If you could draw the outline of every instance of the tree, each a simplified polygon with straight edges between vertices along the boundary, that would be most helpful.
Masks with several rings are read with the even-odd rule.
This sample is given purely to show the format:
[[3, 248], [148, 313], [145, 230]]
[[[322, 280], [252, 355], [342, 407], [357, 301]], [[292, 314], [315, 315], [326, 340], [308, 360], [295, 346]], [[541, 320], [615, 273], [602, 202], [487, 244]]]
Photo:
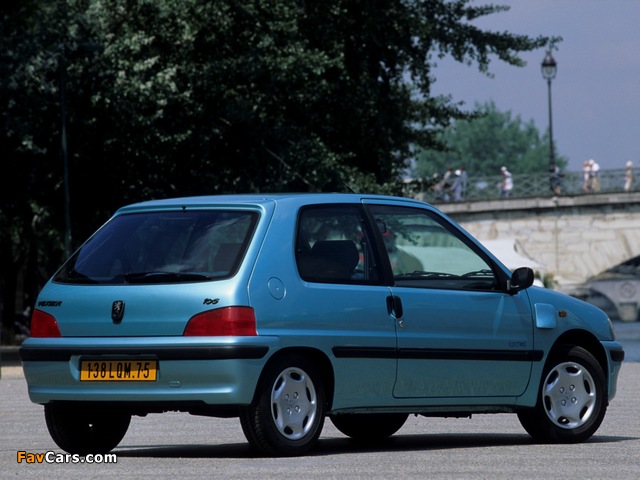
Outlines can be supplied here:
[[[268, 190], [341, 190], [347, 185], [360, 190], [399, 192], [397, 180], [416, 146], [429, 147], [435, 144], [435, 132], [452, 119], [468, 115], [447, 99], [429, 96], [434, 56], [451, 55], [462, 62], [477, 62], [481, 70], [487, 71], [491, 55], [518, 66], [517, 52], [541, 47], [547, 39], [481, 31], [470, 22], [481, 16], [501, 11], [503, 7], [475, 7], [468, 1], [371, 2], [363, 0], [343, 0], [327, 6], [314, 2], [261, 0], [234, 2], [93, 0], [83, 13], [88, 31], [105, 45], [97, 89], [93, 94], [93, 110], [101, 113], [94, 121], [100, 136], [92, 143], [103, 146], [103, 163], [109, 165], [116, 159], [128, 165], [128, 175], [107, 183], [112, 188], [119, 181], [126, 193], [136, 192], [142, 199], [155, 195]], [[109, 176], [113, 170], [107, 167], [101, 172]]]
[[[11, 341], [15, 314], [25, 306], [31, 306], [40, 287], [60, 261], [62, 232], [62, 191], [60, 187], [62, 175], [62, 164], [59, 153], [59, 129], [51, 127], [59, 125], [60, 112], [58, 108], [56, 83], [57, 75], [55, 56], [49, 55], [46, 48], [55, 48], [56, 5], [35, 0], [3, 2], [0, 12], [2, 35], [0, 39], [2, 55], [0, 59], [0, 100], [2, 107], [0, 143], [3, 171], [0, 193], [0, 284], [2, 315], [2, 341]], [[16, 303], [16, 291], [21, 293], [23, 302]]]
[[[541, 135], [533, 121], [523, 122], [519, 116], [513, 118], [510, 111], [502, 112], [498, 111], [493, 101], [475, 106], [475, 118], [456, 120], [452, 126], [440, 133], [440, 141], [448, 148], [444, 150], [422, 150], [416, 154], [415, 177], [429, 177], [436, 172], [442, 172], [449, 168], [458, 168], [462, 166], [478, 175], [498, 174], [501, 166], [507, 166], [510, 171], [517, 173], [534, 173], [548, 170], [549, 141], [548, 134]], [[556, 155], [558, 166], [563, 167], [568, 163], [566, 158]]]
[[[109, 217], [116, 207], [126, 203], [163, 196], [264, 191], [332, 191], [350, 188], [361, 191], [399, 193], [399, 178], [416, 148], [429, 148], [438, 144], [437, 132], [453, 120], [468, 116], [450, 99], [430, 95], [435, 60], [447, 55], [487, 72], [492, 58], [520, 66], [518, 53], [543, 47], [548, 38], [482, 31], [472, 21], [507, 9], [499, 6], [477, 6], [469, 0], [431, 0], [399, 1], [339, 0], [330, 3], [283, 0], [60, 0], [53, 2], [10, 0], [0, 6], [3, 58], [0, 97], [3, 109], [2, 145], [5, 171], [12, 172], [11, 183], [21, 187], [16, 196], [3, 193], [0, 213], [4, 302], [3, 326], [10, 328], [18, 274], [25, 271], [27, 258], [44, 266], [45, 276], [62, 261], [63, 199], [62, 161], [60, 156], [61, 108], [68, 114], [67, 129], [71, 221], [75, 245]], [[38, 290], [35, 278], [28, 290]]]

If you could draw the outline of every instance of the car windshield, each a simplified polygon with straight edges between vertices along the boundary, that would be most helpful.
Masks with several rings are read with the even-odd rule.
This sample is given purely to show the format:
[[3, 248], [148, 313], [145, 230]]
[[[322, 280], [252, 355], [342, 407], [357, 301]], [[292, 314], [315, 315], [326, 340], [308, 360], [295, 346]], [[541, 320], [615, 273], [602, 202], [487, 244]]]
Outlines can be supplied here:
[[228, 278], [237, 271], [253, 233], [258, 216], [258, 212], [218, 210], [199, 211], [150, 212], [121, 215], [114, 218], [89, 239], [62, 267], [53, 280], [62, 283], [91, 284], [125, 284], [190, 282]]

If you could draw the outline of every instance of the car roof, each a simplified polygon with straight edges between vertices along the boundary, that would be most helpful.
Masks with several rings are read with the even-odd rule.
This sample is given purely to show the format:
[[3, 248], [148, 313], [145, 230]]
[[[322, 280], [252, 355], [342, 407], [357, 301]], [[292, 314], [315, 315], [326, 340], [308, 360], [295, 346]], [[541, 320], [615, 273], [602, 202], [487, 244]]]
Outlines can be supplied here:
[[374, 200], [400, 201], [425, 206], [424, 202], [409, 198], [372, 194], [342, 193], [269, 193], [265, 194], [237, 194], [181, 197], [153, 200], [132, 204], [120, 208], [116, 213], [122, 213], [134, 211], [182, 207], [200, 207], [242, 205], [255, 206], [277, 203], [288, 203], [298, 205], [321, 203], [358, 203], [365, 199]]

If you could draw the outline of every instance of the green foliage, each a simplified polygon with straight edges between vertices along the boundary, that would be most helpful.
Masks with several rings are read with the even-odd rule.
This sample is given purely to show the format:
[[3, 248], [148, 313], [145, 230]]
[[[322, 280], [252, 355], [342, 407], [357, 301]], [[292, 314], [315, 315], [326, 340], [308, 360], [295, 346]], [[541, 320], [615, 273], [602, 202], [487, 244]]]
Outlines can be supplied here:
[[[422, 150], [417, 153], [416, 158], [415, 177], [430, 177], [435, 172], [443, 172], [449, 168], [458, 168], [462, 166], [476, 175], [486, 175], [499, 174], [501, 166], [507, 166], [512, 173], [527, 173], [546, 172], [549, 167], [549, 141], [547, 133], [541, 135], [532, 121], [525, 123], [519, 117], [513, 118], [510, 112], [499, 112], [494, 103], [490, 101], [482, 105], [476, 105], [474, 117], [455, 121], [453, 125], [440, 133], [440, 140], [446, 146], [446, 150]], [[567, 159], [556, 154], [557, 164], [561, 168], [567, 164]]]
[[487, 72], [492, 57], [519, 66], [518, 53], [543, 47], [548, 38], [482, 31], [473, 25], [473, 19], [502, 11], [503, 7], [474, 5], [470, 0], [368, 1], [305, 2], [290, 0], [61, 0], [55, 2], [8, 0], [0, 5], [1, 49], [0, 103], [3, 114], [0, 140], [4, 170], [0, 217], [5, 310], [13, 310], [11, 285], [30, 261], [44, 266], [43, 278], [30, 282], [33, 291], [62, 259], [64, 189], [61, 150], [61, 112], [66, 115], [72, 229], [75, 246], [106, 219], [118, 206], [135, 201], [167, 196], [268, 191], [334, 191], [349, 188], [358, 191], [400, 193], [399, 178], [416, 148], [428, 149], [438, 144], [437, 132], [453, 120], [468, 116], [450, 99], [430, 95], [434, 62], [447, 55]]

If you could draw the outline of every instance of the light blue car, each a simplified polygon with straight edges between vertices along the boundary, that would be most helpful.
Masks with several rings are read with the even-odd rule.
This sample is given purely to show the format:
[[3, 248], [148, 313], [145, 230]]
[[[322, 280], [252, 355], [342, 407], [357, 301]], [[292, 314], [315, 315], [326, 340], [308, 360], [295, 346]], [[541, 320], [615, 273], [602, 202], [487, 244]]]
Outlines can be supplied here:
[[583, 442], [596, 432], [614, 395], [624, 352], [605, 313], [585, 302], [532, 285], [533, 273], [528, 267], [510, 271], [458, 225], [429, 204], [403, 198], [350, 194], [292, 194], [195, 197], [146, 202], [121, 208], [59, 270], [41, 291], [32, 316], [31, 334], [20, 350], [31, 401], [43, 405], [49, 433], [61, 449], [76, 454], [105, 453], [116, 447], [126, 433], [132, 415], [178, 411], [217, 417], [238, 417], [250, 445], [267, 455], [303, 455], [315, 446], [327, 415], [342, 433], [357, 440], [375, 441], [395, 434], [410, 414], [448, 417], [487, 413], [515, 413], [534, 440], [545, 442]]

